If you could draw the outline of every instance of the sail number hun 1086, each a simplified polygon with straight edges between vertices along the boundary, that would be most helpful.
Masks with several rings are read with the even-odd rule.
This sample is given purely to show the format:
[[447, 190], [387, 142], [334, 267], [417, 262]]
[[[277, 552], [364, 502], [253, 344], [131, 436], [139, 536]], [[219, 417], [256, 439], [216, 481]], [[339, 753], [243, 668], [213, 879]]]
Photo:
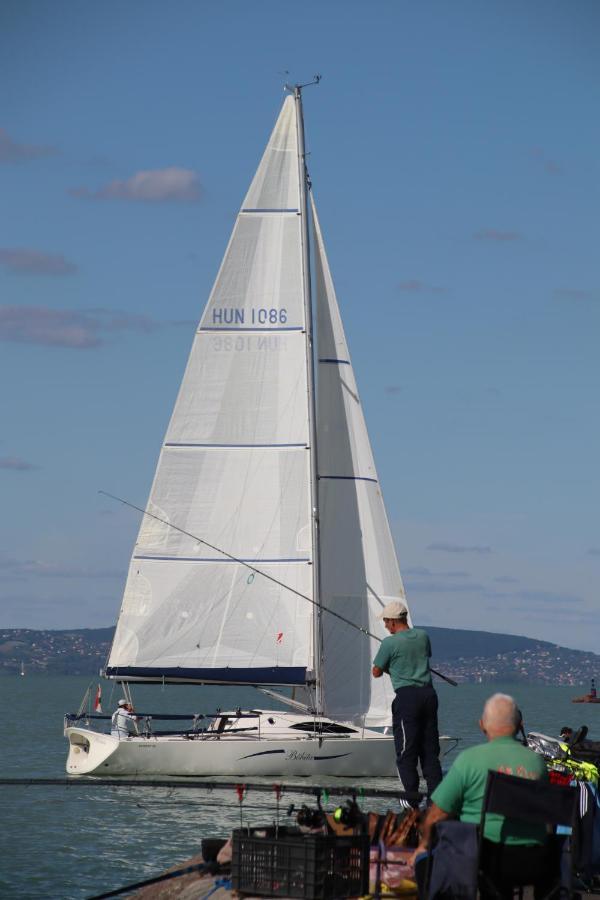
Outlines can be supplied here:
[[252, 307], [248, 309], [244, 308], [221, 308], [216, 308], [212, 310], [212, 325], [244, 325], [248, 326], [259, 325], [279, 325], [286, 324], [288, 320], [287, 311], [285, 308], [256, 308]]

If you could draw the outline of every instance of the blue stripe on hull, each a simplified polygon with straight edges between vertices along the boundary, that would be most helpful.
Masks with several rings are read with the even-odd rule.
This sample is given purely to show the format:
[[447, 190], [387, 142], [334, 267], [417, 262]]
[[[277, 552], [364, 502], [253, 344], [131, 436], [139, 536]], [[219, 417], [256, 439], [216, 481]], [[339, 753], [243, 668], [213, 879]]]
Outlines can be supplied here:
[[270, 755], [277, 754], [281, 754], [287, 752], [283, 749], [275, 749], [266, 751], [258, 752], [241, 757], [240, 759], [247, 759], [260, 756]]
[[327, 760], [340, 758], [352, 755], [351, 753], [343, 753], [345, 754], [341, 754], [326, 756], [315, 756], [314, 759], [316, 761], [323, 760]]

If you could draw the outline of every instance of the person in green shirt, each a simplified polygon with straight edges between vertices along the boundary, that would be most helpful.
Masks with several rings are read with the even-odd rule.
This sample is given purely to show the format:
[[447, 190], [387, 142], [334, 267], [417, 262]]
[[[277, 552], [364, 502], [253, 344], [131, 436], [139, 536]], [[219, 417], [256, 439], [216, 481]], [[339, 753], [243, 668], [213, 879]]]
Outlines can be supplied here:
[[[376, 679], [387, 673], [390, 677], [395, 694], [392, 705], [392, 715], [397, 767], [404, 791], [416, 794], [419, 789], [418, 763], [420, 762], [429, 795], [433, 792], [442, 779], [437, 715], [438, 699], [432, 684], [429, 663], [431, 648], [428, 634], [422, 629], [409, 627], [407, 608], [399, 601], [392, 601], [385, 606], [380, 616], [391, 635], [383, 640], [373, 662], [372, 674]], [[419, 806], [415, 798], [410, 805]]]
[[[514, 739], [521, 719], [521, 715], [513, 698], [504, 694], [498, 693], [487, 699], [479, 725], [487, 739], [487, 743], [469, 748], [459, 754], [445, 777], [431, 796], [431, 804], [423, 825], [421, 842], [414, 854], [413, 860], [427, 849], [432, 826], [437, 822], [453, 817], [465, 822], [479, 824], [488, 772], [492, 770], [530, 779], [547, 779], [547, 769], [542, 757]], [[502, 842], [515, 846], [543, 845], [547, 834], [542, 826], [489, 813], [486, 817], [484, 837], [494, 843]]]

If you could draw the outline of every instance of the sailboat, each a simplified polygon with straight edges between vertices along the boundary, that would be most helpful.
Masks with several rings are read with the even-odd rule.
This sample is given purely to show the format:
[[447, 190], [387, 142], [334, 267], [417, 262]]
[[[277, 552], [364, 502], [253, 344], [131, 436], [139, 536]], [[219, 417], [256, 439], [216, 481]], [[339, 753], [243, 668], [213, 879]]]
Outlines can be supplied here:
[[253, 685], [287, 709], [233, 710], [195, 717], [188, 731], [157, 734], [153, 716], [141, 715], [132, 734], [124, 740], [92, 729], [90, 716], [69, 717], [64, 730], [70, 744], [66, 771], [72, 774], [292, 776], [298, 775], [397, 776], [391, 725], [392, 690], [388, 678], [372, 679], [371, 666], [383, 628], [377, 617], [384, 605], [405, 595], [305, 161], [302, 86], [290, 88], [239, 214], [198, 329], [162, 448], [150, 494], [131, 559], [123, 600], [105, 676], [122, 683]]

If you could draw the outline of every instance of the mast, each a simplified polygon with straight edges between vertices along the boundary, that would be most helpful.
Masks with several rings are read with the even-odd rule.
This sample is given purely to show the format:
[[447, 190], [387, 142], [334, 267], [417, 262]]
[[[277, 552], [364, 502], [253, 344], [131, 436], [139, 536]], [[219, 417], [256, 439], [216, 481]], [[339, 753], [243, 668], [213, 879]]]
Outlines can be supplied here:
[[[318, 470], [315, 381], [312, 292], [311, 285], [309, 231], [307, 190], [308, 181], [305, 157], [304, 129], [302, 99], [302, 88], [306, 86], [296, 84], [293, 88], [297, 114], [298, 161], [299, 171], [300, 207], [302, 221], [302, 230], [303, 289], [305, 307], [308, 410], [309, 420], [311, 475], [310, 481], [313, 548], [313, 598], [317, 604], [314, 622], [314, 657], [316, 688], [316, 714], [323, 714], [323, 640], [320, 571], [320, 550], [318, 496]], [[313, 83], [319, 83], [317, 77]]]

